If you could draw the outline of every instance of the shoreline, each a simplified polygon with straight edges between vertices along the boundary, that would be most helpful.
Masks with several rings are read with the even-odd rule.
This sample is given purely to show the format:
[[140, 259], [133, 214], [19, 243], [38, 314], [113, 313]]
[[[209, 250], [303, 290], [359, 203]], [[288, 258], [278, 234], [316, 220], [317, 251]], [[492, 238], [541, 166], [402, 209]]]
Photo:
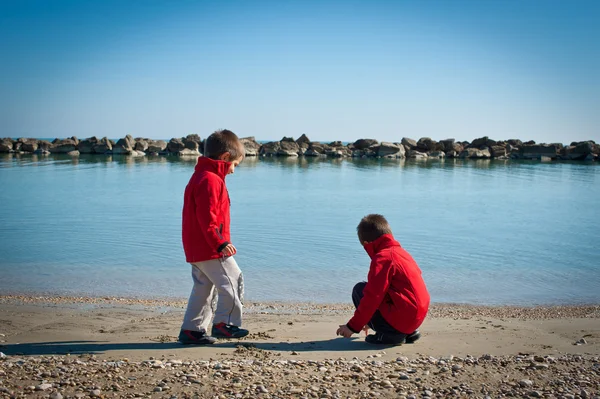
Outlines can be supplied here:
[[[471, 317], [497, 317], [530, 320], [577, 318], [600, 318], [600, 302], [587, 304], [573, 304], [533, 305], [528, 306], [516, 305], [486, 305], [455, 303], [431, 303], [428, 317], [440, 318], [447, 317], [463, 317], [467, 314]], [[78, 296], [22, 294], [0, 294], [0, 305], [50, 305], [54, 306], [67, 305], [74, 307], [125, 307], [154, 309], [185, 310], [187, 303], [187, 298], [149, 298], [102, 296]], [[354, 306], [350, 303], [329, 303], [286, 301], [246, 301], [244, 305], [244, 311], [249, 314], [300, 315], [323, 314], [348, 314], [354, 312]]]

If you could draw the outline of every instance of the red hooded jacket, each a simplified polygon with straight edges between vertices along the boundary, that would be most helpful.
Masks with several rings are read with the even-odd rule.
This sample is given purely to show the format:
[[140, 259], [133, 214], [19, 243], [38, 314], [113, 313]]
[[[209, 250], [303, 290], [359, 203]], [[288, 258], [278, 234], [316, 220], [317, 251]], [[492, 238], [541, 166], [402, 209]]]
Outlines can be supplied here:
[[192, 263], [221, 258], [221, 252], [230, 242], [230, 200], [225, 183], [225, 179], [230, 166], [229, 162], [215, 160], [205, 157], [199, 157], [194, 172], [185, 190], [182, 217], [182, 240], [187, 263]]
[[407, 334], [414, 332], [422, 323], [426, 316], [430, 302], [430, 297], [417, 264], [408, 252], [404, 250], [391, 234], [386, 234], [364, 246], [371, 259], [367, 283], [363, 291], [363, 297], [351, 320], [347, 324], [349, 329], [357, 334], [370, 320], [378, 309], [385, 320], [398, 331]]

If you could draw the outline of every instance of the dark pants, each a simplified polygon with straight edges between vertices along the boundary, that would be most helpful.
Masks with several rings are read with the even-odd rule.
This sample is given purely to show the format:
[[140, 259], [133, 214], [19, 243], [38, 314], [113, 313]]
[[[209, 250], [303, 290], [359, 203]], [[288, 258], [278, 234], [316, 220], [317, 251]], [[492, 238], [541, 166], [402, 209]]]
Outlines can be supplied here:
[[[384, 319], [379, 310], [376, 310], [368, 325], [370, 328], [378, 333], [397, 335], [398, 334], [404, 334], [400, 332], [395, 329]], [[363, 291], [367, 283], [365, 282], [358, 282], [354, 287], [352, 293], [352, 298], [354, 305], [358, 308], [360, 302], [363, 297]]]

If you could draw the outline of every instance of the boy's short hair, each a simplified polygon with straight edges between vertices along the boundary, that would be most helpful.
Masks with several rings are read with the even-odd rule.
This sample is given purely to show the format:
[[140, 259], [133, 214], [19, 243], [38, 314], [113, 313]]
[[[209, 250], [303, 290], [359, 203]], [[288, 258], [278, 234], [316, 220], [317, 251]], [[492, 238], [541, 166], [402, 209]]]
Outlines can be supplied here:
[[388, 222], [385, 217], [379, 214], [370, 214], [364, 217], [363, 217], [357, 227], [357, 232], [360, 243], [366, 242], [370, 242], [374, 241], [383, 235], [388, 234], [392, 234], [391, 228]]
[[237, 160], [243, 158], [245, 155], [245, 147], [236, 134], [229, 130], [224, 129], [218, 130], [213, 133], [206, 139], [204, 147], [204, 156], [212, 159], [216, 159], [224, 153], [229, 152], [231, 156], [231, 160]]

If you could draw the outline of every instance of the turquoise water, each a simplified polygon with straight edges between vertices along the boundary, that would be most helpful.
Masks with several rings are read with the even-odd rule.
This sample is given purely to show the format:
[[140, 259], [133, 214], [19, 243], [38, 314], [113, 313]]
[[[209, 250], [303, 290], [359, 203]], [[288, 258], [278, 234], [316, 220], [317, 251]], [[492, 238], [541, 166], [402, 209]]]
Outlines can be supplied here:
[[[232, 240], [238, 251], [237, 260], [245, 275], [247, 299], [328, 302], [348, 302], [353, 283], [366, 278], [369, 260], [356, 239], [355, 226], [365, 213], [383, 213], [390, 221], [396, 237], [420, 264], [434, 302], [509, 304], [600, 303], [600, 165], [589, 163], [556, 163], [488, 161], [412, 162], [383, 160], [247, 159], [227, 180], [232, 202]], [[55, 294], [160, 297], [187, 297], [191, 287], [190, 268], [185, 262], [180, 239], [180, 220], [183, 191], [196, 161], [170, 157], [149, 157], [83, 156], [79, 157], [6, 155], [0, 157], [0, 293], [51, 293]]]

